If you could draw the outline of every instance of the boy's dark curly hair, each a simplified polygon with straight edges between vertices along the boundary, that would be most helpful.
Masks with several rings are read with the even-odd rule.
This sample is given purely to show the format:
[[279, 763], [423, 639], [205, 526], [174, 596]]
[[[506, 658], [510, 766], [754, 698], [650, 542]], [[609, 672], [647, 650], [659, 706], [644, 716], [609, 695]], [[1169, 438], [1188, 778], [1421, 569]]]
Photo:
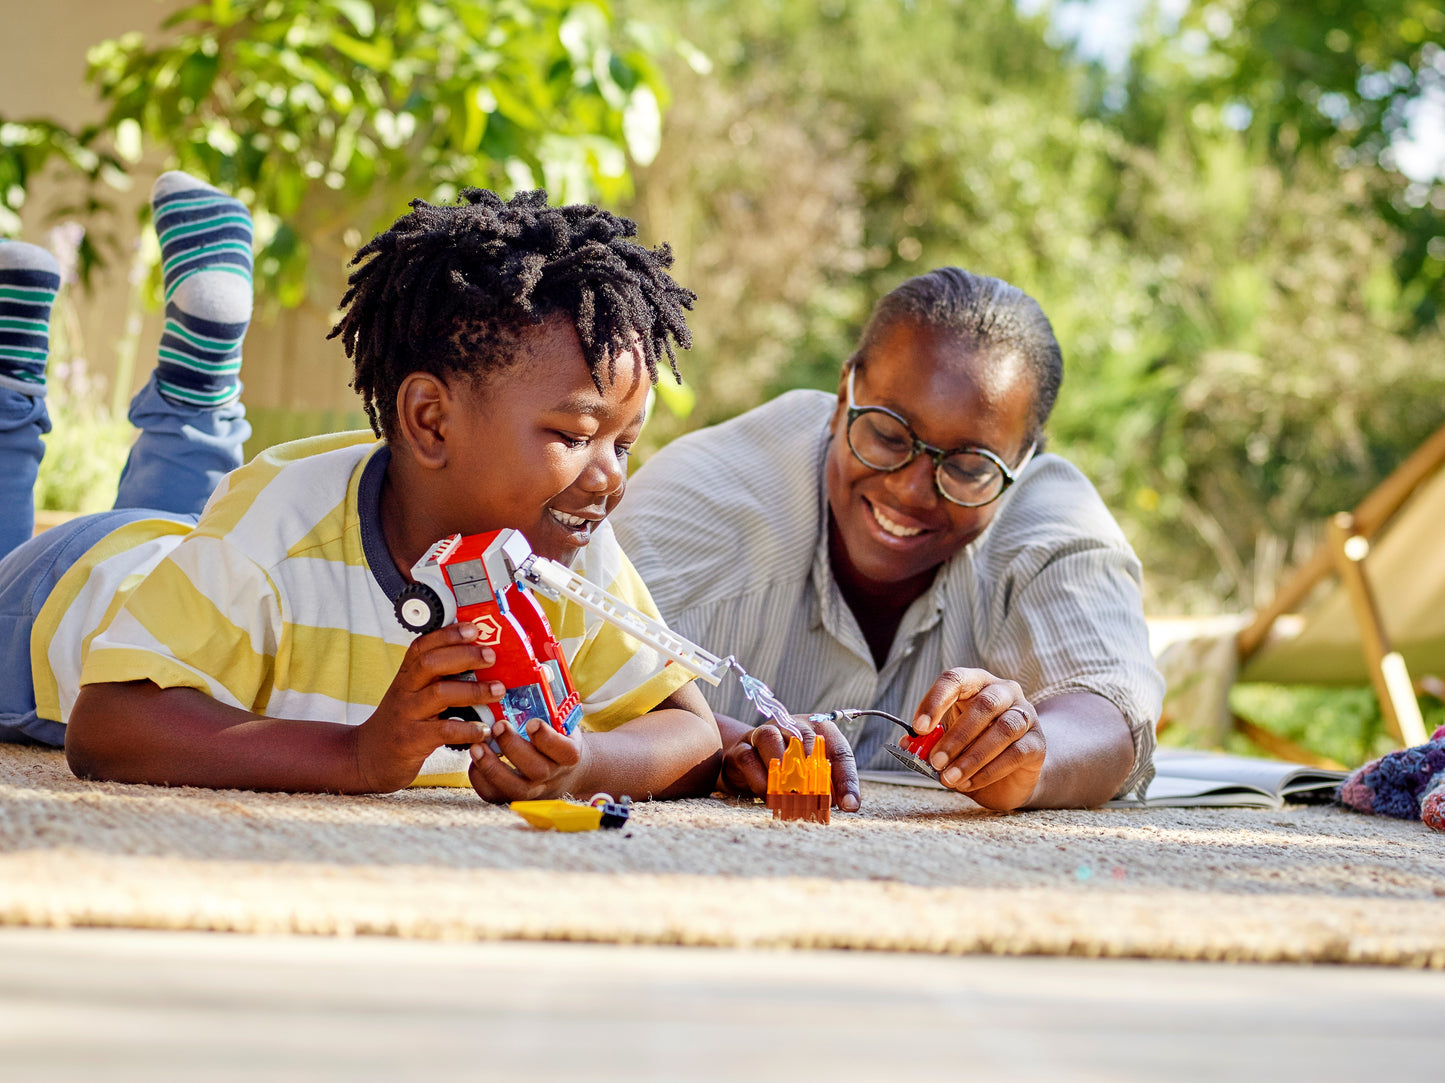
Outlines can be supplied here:
[[524, 191], [505, 201], [491, 191], [469, 187], [454, 205], [437, 206], [413, 199], [410, 211], [356, 252], [340, 319], [328, 337], [340, 337], [355, 369], [351, 385], [361, 396], [373, 430], [390, 441], [397, 430], [397, 389], [408, 374], [419, 370], [443, 377], [459, 374], [475, 379], [511, 365], [522, 332], [561, 312], [574, 322], [592, 377], [600, 392], [604, 367], [610, 379], [617, 351], [639, 339], [651, 380], [657, 381], [659, 357], [664, 354], [680, 382], [673, 345], [692, 346], [684, 310], [691, 309], [696, 295], [668, 276], [674, 258], [667, 244], [651, 250], [630, 240], [637, 232], [633, 222], [590, 205], [547, 207], [545, 190]]

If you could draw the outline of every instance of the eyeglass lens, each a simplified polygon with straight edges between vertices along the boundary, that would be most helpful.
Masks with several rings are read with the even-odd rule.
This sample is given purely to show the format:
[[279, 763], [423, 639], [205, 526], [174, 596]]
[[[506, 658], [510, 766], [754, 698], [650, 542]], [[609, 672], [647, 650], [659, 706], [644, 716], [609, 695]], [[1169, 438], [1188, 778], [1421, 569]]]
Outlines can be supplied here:
[[[855, 417], [848, 430], [849, 445], [860, 460], [873, 469], [888, 471], [899, 469], [913, 457], [915, 435], [901, 420], [881, 410], [866, 409]], [[985, 456], [962, 450], [944, 458], [936, 470], [937, 481], [944, 494], [958, 503], [972, 505], [987, 503], [1000, 493], [1005, 483], [1004, 475], [996, 463]]]

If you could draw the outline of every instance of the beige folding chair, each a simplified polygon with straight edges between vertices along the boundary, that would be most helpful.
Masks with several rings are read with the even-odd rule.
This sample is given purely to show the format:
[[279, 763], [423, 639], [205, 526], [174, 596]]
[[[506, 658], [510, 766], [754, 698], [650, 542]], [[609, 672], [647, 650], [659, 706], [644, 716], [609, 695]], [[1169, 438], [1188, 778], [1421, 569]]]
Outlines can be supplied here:
[[[1371, 683], [1377, 693], [1388, 729], [1405, 746], [1427, 740], [1411, 673], [1432, 689], [1439, 689], [1437, 676], [1445, 672], [1445, 468], [1445, 430], [1443, 426], [1362, 501], [1353, 512], [1337, 514], [1328, 524], [1325, 542], [1236, 636], [1240, 681], [1345, 685]], [[1301, 759], [1299, 750], [1236, 716], [1235, 727], [1273, 752]]]

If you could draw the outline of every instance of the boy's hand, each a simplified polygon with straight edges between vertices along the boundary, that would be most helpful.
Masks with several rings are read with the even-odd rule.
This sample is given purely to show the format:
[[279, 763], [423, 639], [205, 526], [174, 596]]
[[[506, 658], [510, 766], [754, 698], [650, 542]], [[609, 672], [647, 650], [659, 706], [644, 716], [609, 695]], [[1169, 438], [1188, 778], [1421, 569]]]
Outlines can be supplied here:
[[559, 797], [571, 791], [573, 781], [582, 777], [585, 770], [586, 749], [585, 731], [579, 729], [570, 737], [557, 731], [543, 721], [533, 718], [524, 723], [529, 740], [525, 739], [506, 721], [497, 721], [490, 730], [502, 755], [485, 743], [474, 744], [471, 749], [472, 761], [469, 776], [474, 789], [485, 800], [494, 803]]
[[[723, 764], [719, 779], [720, 787], [729, 792], [765, 796], [767, 792], [767, 765], [770, 759], [782, 759], [787, 741], [777, 726], [770, 723], [748, 728], [738, 721], [719, 715], [717, 721], [724, 745]], [[811, 753], [815, 734], [823, 737], [831, 768], [833, 805], [843, 811], [852, 812], [861, 806], [861, 794], [854, 756], [850, 745], [832, 720], [811, 722], [808, 715], [794, 715], [793, 720], [802, 732], [805, 755]]]
[[355, 730], [356, 771], [367, 792], [390, 792], [411, 784], [428, 755], [444, 744], [470, 744], [487, 739], [488, 723], [438, 717], [445, 710], [497, 702], [506, 691], [500, 682], [480, 682], [462, 679], [457, 674], [491, 666], [495, 661], [494, 651], [477, 645], [478, 629], [469, 621], [420, 636], [410, 645], [399, 670], [375, 712]]
[[929, 761], [939, 772], [944, 786], [965, 794], [984, 807], [999, 810], [1015, 809], [1029, 800], [1037, 786], [1044, 762], [1046, 745], [1035, 709], [1016, 682], [1001, 679], [984, 670], [959, 668], [941, 673], [921, 702], [913, 726], [922, 735], [941, 725], [948, 727], [929, 754]]

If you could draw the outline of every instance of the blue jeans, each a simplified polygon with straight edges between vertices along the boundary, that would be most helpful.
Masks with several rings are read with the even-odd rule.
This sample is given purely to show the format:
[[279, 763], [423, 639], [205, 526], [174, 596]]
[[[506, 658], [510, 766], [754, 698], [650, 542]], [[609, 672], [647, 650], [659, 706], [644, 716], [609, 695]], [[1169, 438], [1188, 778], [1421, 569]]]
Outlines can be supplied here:
[[33, 488], [43, 449], [41, 435], [51, 429], [43, 399], [0, 388], [0, 524], [0, 552], [9, 550], [0, 561], [0, 740], [63, 746], [64, 725], [37, 716], [30, 662], [31, 632], [35, 619], [58, 579], [92, 546], [111, 531], [137, 519], [162, 517], [193, 524], [221, 477], [242, 463], [243, 446], [251, 431], [240, 401], [210, 409], [174, 404], [159, 394], [153, 377], [132, 401], [128, 417], [140, 431], [120, 478], [114, 510], [77, 518], [33, 537]]

